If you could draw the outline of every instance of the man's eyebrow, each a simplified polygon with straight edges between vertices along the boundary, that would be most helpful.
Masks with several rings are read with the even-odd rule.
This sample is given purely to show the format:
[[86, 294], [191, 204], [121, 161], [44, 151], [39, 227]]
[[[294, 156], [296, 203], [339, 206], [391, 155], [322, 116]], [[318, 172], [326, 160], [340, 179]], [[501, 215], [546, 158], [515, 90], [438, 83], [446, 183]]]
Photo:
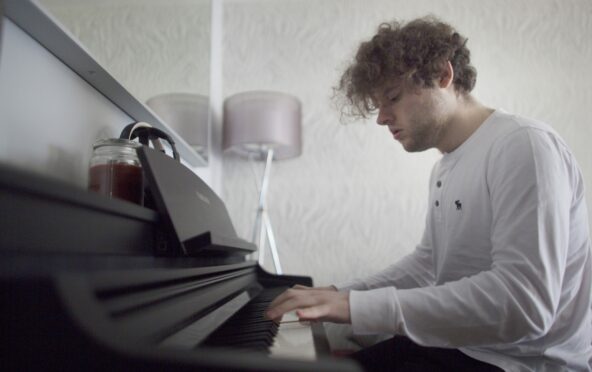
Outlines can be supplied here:
[[372, 100], [376, 100], [377, 101], [383, 99], [395, 88], [391, 87], [387, 87], [385, 88], [379, 88], [375, 89], [373, 93], [371, 94]]
[[383, 91], [384, 96], [389, 96], [393, 94], [399, 95], [402, 91], [401, 87], [399, 86], [392, 86], [387, 88]]
[[378, 107], [380, 102], [385, 99], [390, 99], [389, 96], [393, 94], [400, 95], [402, 92], [402, 87], [398, 85], [390, 85], [383, 88], [378, 88], [374, 91], [375, 93], [370, 95], [370, 100], [374, 106]]

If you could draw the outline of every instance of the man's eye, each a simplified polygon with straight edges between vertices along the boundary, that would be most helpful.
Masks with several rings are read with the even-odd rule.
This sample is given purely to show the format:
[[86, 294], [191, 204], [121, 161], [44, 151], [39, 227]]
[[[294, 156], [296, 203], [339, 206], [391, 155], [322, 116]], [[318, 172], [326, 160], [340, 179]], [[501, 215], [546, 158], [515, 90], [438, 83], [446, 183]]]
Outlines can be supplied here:
[[397, 95], [395, 96], [394, 96], [389, 99], [391, 103], [392, 102], [395, 102], [399, 100], [400, 96], [401, 95]]

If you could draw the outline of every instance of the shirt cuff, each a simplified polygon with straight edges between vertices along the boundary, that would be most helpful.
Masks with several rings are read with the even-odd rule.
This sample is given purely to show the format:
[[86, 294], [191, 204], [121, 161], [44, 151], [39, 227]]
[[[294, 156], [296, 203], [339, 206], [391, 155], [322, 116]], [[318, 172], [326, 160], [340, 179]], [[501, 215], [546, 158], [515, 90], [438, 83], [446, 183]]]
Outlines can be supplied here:
[[396, 288], [394, 287], [387, 287], [366, 291], [351, 291], [349, 296], [350, 312], [353, 334], [372, 334], [389, 333], [394, 334], [403, 329], [401, 322], [402, 318]]

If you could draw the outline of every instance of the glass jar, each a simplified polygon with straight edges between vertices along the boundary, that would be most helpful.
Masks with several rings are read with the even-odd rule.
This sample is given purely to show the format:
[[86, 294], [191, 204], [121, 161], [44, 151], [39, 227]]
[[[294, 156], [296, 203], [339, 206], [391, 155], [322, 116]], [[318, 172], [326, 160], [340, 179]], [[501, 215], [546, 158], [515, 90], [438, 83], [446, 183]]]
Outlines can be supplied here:
[[103, 139], [94, 143], [93, 148], [93, 153], [90, 161], [89, 174], [89, 189], [112, 198], [117, 198], [129, 201], [141, 205], [143, 197], [143, 178], [141, 166], [136, 151], [140, 144], [126, 139]]

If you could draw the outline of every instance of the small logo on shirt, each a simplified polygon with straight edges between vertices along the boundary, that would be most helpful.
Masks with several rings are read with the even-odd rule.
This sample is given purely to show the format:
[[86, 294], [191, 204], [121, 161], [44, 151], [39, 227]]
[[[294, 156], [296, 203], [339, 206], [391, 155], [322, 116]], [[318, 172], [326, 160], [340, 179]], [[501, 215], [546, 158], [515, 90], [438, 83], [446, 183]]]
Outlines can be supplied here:
[[462, 210], [462, 202], [461, 204], [460, 200], [456, 200], [455, 203], [457, 211], [458, 210]]

